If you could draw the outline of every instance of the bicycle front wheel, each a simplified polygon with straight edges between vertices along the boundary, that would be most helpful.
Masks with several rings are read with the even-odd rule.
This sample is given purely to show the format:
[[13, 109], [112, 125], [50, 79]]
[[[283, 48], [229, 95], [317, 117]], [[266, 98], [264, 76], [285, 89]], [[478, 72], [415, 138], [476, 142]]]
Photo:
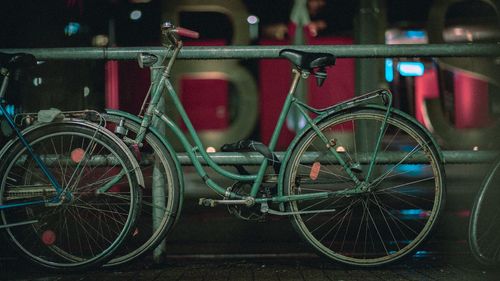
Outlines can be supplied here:
[[[62, 197], [58, 197], [53, 186], [26, 148], [18, 141], [12, 145], [5, 157], [1, 177], [1, 204], [17, 204], [17, 207], [4, 209], [0, 214], [4, 224], [29, 223], [6, 228], [6, 233], [14, 248], [25, 257], [37, 264], [48, 268], [66, 270], [87, 268], [105, 263], [129, 235], [139, 210], [139, 185], [137, 171], [137, 163], [128, 149], [110, 131], [92, 126], [86, 126], [81, 124], [68, 122], [54, 123], [27, 132], [24, 137], [63, 190]], [[37, 205], [32, 202], [42, 202]]]
[[[318, 125], [323, 137], [311, 128], [295, 146], [287, 165], [285, 174], [284, 191], [285, 195], [304, 195], [322, 192], [330, 195], [325, 199], [294, 201], [288, 204], [288, 211], [294, 212], [291, 216], [292, 224], [302, 237], [321, 254], [329, 258], [346, 264], [362, 266], [375, 266], [395, 261], [411, 253], [426, 237], [433, 227], [444, 204], [444, 171], [436, 149], [430, 139], [421, 129], [398, 114], [391, 113], [386, 120], [384, 110], [356, 108], [329, 117]], [[332, 149], [338, 153], [338, 158], [333, 154]], [[352, 175], [360, 181], [355, 182]], [[370, 168], [373, 157], [374, 165]], [[350, 176], [346, 170], [352, 171]], [[339, 162], [345, 162], [345, 166]]]
[[500, 156], [496, 160], [484, 180], [474, 203], [471, 213], [469, 227], [469, 245], [472, 253], [478, 262], [485, 266], [494, 266], [500, 264], [500, 175]]

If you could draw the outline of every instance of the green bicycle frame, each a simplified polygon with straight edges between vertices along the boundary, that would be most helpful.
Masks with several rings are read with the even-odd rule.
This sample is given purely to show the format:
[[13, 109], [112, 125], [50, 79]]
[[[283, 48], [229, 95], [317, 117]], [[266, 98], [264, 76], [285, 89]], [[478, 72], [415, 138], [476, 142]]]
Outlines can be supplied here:
[[[143, 141], [147, 128], [152, 124], [153, 118], [160, 118], [180, 141], [192, 163], [196, 171], [207, 185], [219, 194], [229, 199], [243, 199], [247, 197], [227, 190], [219, 185], [210, 178], [197, 158], [197, 154], [201, 155], [209, 167], [223, 176], [238, 181], [253, 182], [249, 196], [253, 198], [257, 196], [268, 166], [267, 158], [262, 161], [256, 174], [246, 175], [237, 174], [226, 170], [212, 160], [206, 151], [189, 118], [176, 92], [169, 79], [172, 66], [182, 46], [178, 46], [175, 50], [161, 76], [151, 83], [151, 98], [141, 123], [141, 127], [134, 141], [139, 144]], [[390, 112], [391, 96], [386, 90], [375, 91], [331, 107], [324, 109], [315, 109], [300, 101], [293, 96], [301, 78], [307, 78], [309, 73], [293, 69], [294, 76], [288, 93], [269, 143], [269, 148], [272, 152], [276, 146], [280, 133], [292, 106], [296, 106], [307, 122], [306, 128], [312, 128], [327, 145], [328, 141], [309, 114], [311, 112], [317, 114], [321, 117], [348, 107], [356, 106], [360, 103], [378, 96], [386, 95], [389, 100], [387, 110], [386, 121]], [[329, 149], [357, 186], [355, 189], [347, 191], [331, 192], [320, 192], [311, 194], [286, 196], [278, 195], [271, 198], [258, 198], [254, 201], [258, 203], [269, 201], [280, 203], [297, 200], [309, 200], [334, 196], [338, 194], [345, 195], [349, 193], [355, 193], [360, 191], [361, 182], [356, 175], [333, 147]], [[182, 130], [168, 117], [161, 111], [157, 107], [165, 89], [185, 126], [195, 145], [190, 143]], [[385, 129], [384, 124], [377, 139], [377, 144], [379, 145]], [[370, 162], [369, 171], [374, 167], [375, 154]]]

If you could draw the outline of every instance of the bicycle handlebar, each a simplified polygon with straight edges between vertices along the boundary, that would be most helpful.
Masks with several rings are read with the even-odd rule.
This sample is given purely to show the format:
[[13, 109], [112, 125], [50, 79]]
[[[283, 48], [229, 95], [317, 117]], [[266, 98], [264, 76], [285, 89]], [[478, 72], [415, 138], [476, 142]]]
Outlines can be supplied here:
[[199, 33], [195, 31], [187, 29], [188, 28], [178, 27], [174, 26], [172, 23], [167, 21], [163, 23], [161, 27], [162, 31], [162, 32], [166, 37], [173, 45], [177, 45], [179, 41], [180, 37], [185, 37], [195, 39], [199, 38]]
[[174, 30], [179, 36], [184, 37], [195, 39], [198, 39], [199, 37], [199, 33], [195, 31], [187, 29], [187, 28], [180, 27], [176, 27]]

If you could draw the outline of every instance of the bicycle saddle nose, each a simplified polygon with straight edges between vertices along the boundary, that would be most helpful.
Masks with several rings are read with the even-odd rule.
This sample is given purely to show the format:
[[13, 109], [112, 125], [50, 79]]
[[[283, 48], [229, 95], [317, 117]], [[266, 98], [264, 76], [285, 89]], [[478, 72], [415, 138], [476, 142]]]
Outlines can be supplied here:
[[325, 53], [319, 53], [307, 52], [291, 49], [284, 49], [280, 51], [279, 55], [287, 59], [300, 69], [304, 69], [308, 70], [308, 69], [325, 67], [335, 65], [336, 58], [333, 54]]

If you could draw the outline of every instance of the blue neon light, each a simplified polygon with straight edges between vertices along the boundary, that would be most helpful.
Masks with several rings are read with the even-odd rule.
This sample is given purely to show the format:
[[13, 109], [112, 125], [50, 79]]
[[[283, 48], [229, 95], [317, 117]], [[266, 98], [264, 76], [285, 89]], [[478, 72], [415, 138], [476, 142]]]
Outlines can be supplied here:
[[[5, 108], [6, 113], [11, 116], [13, 116], [15, 113], [15, 106], [13, 105], [6, 105]], [[0, 116], [3, 116], [3, 112], [1, 110], [0, 112]]]
[[420, 209], [402, 209], [404, 210], [400, 210], [400, 212], [402, 215], [413, 216], [419, 216], [423, 213], [425, 213], [426, 212]]
[[417, 251], [414, 255], [414, 257], [425, 257], [430, 255], [430, 252], [425, 250], [419, 250], [421, 251]]
[[389, 58], [388, 57], [385, 61], [385, 78], [387, 82], [392, 82], [394, 78], [393, 67], [393, 60]]
[[412, 39], [423, 39], [427, 36], [426, 35], [425, 31], [417, 30], [409, 30], [407, 31], [406, 32], [406, 37]]
[[70, 36], [74, 35], [79, 32], [80, 28], [80, 24], [76, 22], [69, 22], [65, 27], [64, 29], [65, 35]]
[[398, 72], [403, 76], [422, 76], [425, 68], [423, 63], [419, 62], [399, 62], [397, 66]]

